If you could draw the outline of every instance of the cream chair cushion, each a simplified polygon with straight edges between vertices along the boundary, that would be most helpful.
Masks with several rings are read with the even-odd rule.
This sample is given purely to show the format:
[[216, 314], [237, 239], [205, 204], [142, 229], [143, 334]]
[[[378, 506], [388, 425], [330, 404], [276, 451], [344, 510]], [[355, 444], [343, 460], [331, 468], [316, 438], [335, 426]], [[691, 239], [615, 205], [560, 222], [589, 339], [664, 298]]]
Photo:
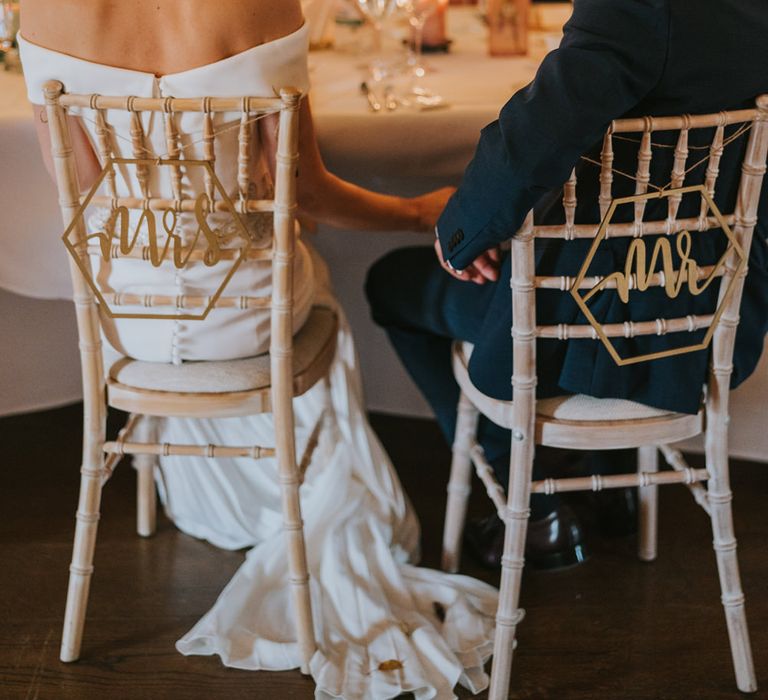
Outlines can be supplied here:
[[[602, 399], [587, 395], [567, 395], [558, 397], [537, 400], [536, 411], [538, 417], [567, 421], [609, 421], [632, 420], [677, 415], [664, 410], [627, 400], [612, 398]], [[512, 403], [493, 399], [484, 395], [472, 385], [468, 375], [467, 364], [473, 349], [472, 343], [464, 342], [454, 350], [453, 364], [455, 376], [465, 394], [492, 420], [501, 426], [510, 427], [512, 423]]]
[[628, 420], [641, 419], [669, 415], [669, 411], [652, 407], [632, 401], [613, 398], [597, 398], [592, 396], [578, 394], [538, 400], [536, 406], [537, 415], [562, 420], [579, 421]]
[[[269, 352], [258, 356], [226, 361], [190, 361], [177, 365], [166, 363], [140, 361], [123, 357], [109, 368], [109, 380], [132, 388], [181, 393], [217, 393], [251, 391], [268, 387], [271, 382]], [[336, 315], [332, 310], [322, 307], [313, 307], [307, 320], [294, 338], [293, 357], [294, 375], [302, 374], [332, 339], [337, 327]]]

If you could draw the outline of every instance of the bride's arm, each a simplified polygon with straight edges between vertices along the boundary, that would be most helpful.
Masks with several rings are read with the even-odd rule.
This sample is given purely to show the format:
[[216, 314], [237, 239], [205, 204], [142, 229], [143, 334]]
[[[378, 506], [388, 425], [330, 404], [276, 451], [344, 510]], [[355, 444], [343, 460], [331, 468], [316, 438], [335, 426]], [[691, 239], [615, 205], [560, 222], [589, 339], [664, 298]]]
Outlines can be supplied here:
[[[416, 197], [406, 198], [372, 192], [335, 176], [326, 169], [317, 145], [308, 99], [304, 98], [300, 107], [299, 124], [299, 175], [297, 193], [300, 212], [312, 219], [341, 228], [390, 231], [402, 230], [432, 231], [437, 220], [454, 188], [445, 188]], [[68, 117], [81, 192], [89, 190], [103, 170], [83, 128], [76, 119]], [[51, 155], [50, 135], [46, 121], [45, 107], [33, 105], [37, 132], [45, 165], [51, 177], [55, 180], [55, 171]], [[261, 120], [261, 137], [267, 153], [271, 154], [270, 165], [274, 174], [274, 156], [276, 145], [277, 117]]]
[[[454, 188], [445, 188], [416, 197], [408, 198], [376, 193], [348, 182], [330, 173], [324, 165], [316, 139], [309, 101], [305, 96], [301, 103], [299, 115], [299, 161], [297, 195], [300, 212], [310, 218], [341, 228], [389, 231], [401, 230], [422, 231], [432, 231], [437, 220]], [[261, 140], [269, 157], [270, 167], [274, 175], [274, 156], [276, 149], [277, 115], [261, 120], [260, 125]]]

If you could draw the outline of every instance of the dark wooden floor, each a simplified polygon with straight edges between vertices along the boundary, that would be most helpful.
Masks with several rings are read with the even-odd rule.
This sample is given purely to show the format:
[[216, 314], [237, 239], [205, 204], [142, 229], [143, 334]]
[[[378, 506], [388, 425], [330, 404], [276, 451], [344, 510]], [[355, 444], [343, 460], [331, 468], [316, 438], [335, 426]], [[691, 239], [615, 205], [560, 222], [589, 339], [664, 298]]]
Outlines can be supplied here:
[[[74, 520], [79, 460], [79, 406], [1, 419], [0, 520], [0, 695], [3, 700], [252, 700], [313, 697], [313, 683], [296, 672], [247, 672], [223, 668], [216, 657], [181, 657], [173, 644], [209, 607], [242, 560], [242, 553], [224, 552], [182, 534], [162, 517], [156, 537], [145, 541], [134, 535], [134, 480], [132, 470], [121, 467], [106, 489], [82, 660], [67, 666], [57, 659]], [[511, 697], [560, 700], [736, 698], [708, 522], [682, 487], [661, 490], [660, 557], [654, 564], [642, 564], [634, 557], [635, 538], [605, 539], [590, 531], [591, 559], [585, 566], [558, 573], [526, 572], [521, 600], [528, 614], [520, 630]], [[373, 423], [394, 461], [424, 524], [424, 565], [437, 566], [448, 454], [432, 422], [373, 416]], [[768, 688], [768, 467], [739, 463], [733, 466], [737, 533], [758, 678]], [[466, 572], [495, 583], [497, 577], [467, 565]]]

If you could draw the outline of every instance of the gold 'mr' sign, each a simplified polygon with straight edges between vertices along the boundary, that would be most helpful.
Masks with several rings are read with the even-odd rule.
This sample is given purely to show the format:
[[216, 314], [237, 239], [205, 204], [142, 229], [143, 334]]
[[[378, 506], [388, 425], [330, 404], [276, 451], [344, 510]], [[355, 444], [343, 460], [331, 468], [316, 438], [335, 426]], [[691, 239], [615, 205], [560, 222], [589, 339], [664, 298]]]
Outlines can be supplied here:
[[[725, 307], [733, 292], [739, 275], [748, 260], [726, 220], [703, 185], [695, 185], [614, 199], [601, 223], [588, 254], [570, 290], [573, 297], [617, 365], [627, 365], [700, 350], [708, 347]], [[587, 302], [600, 291], [614, 288], [623, 303], [628, 303], [630, 290], [641, 292], [653, 286], [661, 286], [669, 298], [675, 299], [685, 287], [688, 293], [695, 296], [704, 292], [714, 280], [722, 276], [728, 259], [733, 254], [737, 260], [737, 269], [720, 301], [702, 342], [632, 357], [622, 357], [601, 325], [588, 308]], [[628, 248], [624, 268], [597, 279], [596, 283], [585, 291], [581, 288], [588, 275], [588, 271], [600, 245], [607, 237], [609, 225], [617, 208], [622, 205], [669, 197], [678, 197], [698, 191], [729, 242], [726, 249], [710, 270], [702, 269], [691, 256], [692, 236], [690, 231], [683, 229], [670, 236], [656, 236], [649, 257], [647, 242], [642, 238], [633, 239]], [[680, 266], [675, 270], [673, 242]], [[660, 263], [662, 269], [657, 272]]]
[[[247, 255], [251, 242], [248, 231], [225, 190], [220, 183], [210, 162], [202, 160], [110, 158], [63, 235], [64, 243], [105, 312], [112, 318], [157, 318], [179, 320], [203, 320], [215, 305], [235, 272]], [[169, 261], [175, 270], [184, 270], [199, 259], [206, 267], [219, 266], [222, 275], [211, 294], [206, 295], [203, 309], [200, 313], [182, 312], [178, 307], [171, 313], [121, 312], [114, 309], [95, 280], [87, 255], [95, 248], [106, 265], [116, 258], [132, 258], [145, 261], [157, 268]], [[209, 225], [208, 216], [214, 208], [207, 193], [201, 193], [190, 208], [193, 220], [194, 233], [186, 245], [177, 231], [179, 216], [177, 202], [170, 200], [155, 200], [151, 209], [148, 202], [140, 200], [141, 206], [131, 207], [113, 201], [108, 221], [103, 231], [81, 234], [85, 229], [84, 213], [106, 178], [115, 179], [115, 166], [122, 168], [134, 167], [142, 170], [142, 177], [148, 177], [149, 168], [184, 168], [186, 173], [198, 168], [223, 205], [216, 207], [217, 213], [227, 213], [232, 217], [235, 245], [229, 231], [225, 239], [218, 229]], [[157, 303], [158, 307], [175, 307], [174, 300], [169, 297], [166, 303]], [[141, 211], [132, 225], [131, 209]], [[157, 201], [168, 205], [157, 208]]]

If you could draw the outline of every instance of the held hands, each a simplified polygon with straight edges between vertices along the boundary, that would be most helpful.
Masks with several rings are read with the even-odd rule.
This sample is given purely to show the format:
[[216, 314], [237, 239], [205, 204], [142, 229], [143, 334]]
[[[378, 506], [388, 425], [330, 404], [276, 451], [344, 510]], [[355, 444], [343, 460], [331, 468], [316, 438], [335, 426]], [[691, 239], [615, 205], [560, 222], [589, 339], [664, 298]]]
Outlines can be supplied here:
[[[484, 252], [462, 271], [455, 270], [444, 260], [439, 240], [435, 240], [435, 247], [436, 254], [442, 268], [456, 279], [463, 281], [470, 281], [476, 284], [482, 284], [498, 281], [501, 256], [500, 250], [497, 246]], [[433, 232], [439, 217], [456, 188], [452, 187], [446, 187], [409, 199], [416, 216], [418, 230]]]
[[494, 282], [498, 280], [501, 256], [500, 248], [496, 247], [492, 248], [482, 253], [469, 265], [463, 270], [455, 270], [444, 260], [439, 240], [436, 239], [434, 245], [437, 257], [440, 263], [441, 267], [453, 277], [462, 281], [470, 281], [476, 284], [482, 285], [489, 281]]

